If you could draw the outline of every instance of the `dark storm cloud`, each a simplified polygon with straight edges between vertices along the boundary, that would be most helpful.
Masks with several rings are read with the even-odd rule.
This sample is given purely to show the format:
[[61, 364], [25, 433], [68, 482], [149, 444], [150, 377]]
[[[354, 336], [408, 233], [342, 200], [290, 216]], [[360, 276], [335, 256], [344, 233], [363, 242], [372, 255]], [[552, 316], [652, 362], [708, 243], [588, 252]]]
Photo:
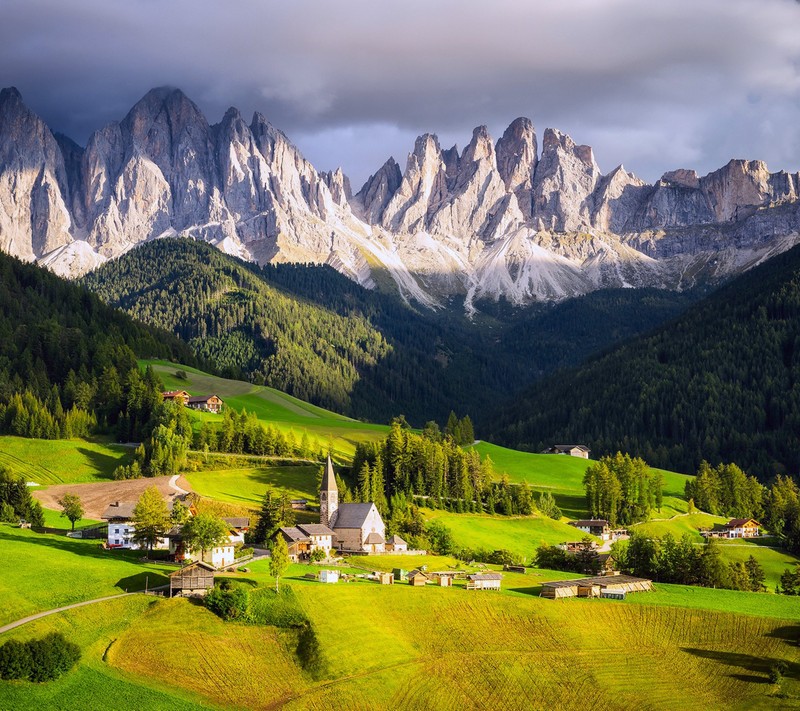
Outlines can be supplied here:
[[678, 165], [708, 172], [734, 157], [765, 158], [773, 168], [800, 169], [800, 7], [790, 0], [676, 0], [663, 4], [637, 0], [455, 1], [295, 0], [288, 3], [245, 0], [223, 2], [134, 0], [6, 0], [0, 12], [0, 85], [17, 85], [28, 104], [54, 127], [84, 143], [91, 131], [122, 116], [150, 87], [167, 84], [181, 87], [215, 123], [230, 104], [247, 114], [257, 109], [288, 134], [322, 170], [341, 164], [357, 184], [393, 153], [402, 164], [418, 133], [438, 132], [443, 144], [466, 144], [475, 125], [486, 123], [496, 138], [517, 115], [530, 116], [540, 133], [548, 125], [569, 132], [576, 141], [593, 145], [602, 170], [608, 171], [620, 162], [649, 180]]

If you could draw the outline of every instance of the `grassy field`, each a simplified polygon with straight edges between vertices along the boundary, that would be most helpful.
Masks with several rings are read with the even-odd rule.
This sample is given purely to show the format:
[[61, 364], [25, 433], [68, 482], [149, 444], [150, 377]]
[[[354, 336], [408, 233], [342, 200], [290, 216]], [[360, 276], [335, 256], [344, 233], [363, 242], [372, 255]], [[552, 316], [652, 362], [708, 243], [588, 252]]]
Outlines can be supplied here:
[[580, 540], [584, 534], [562, 522], [539, 516], [517, 517], [493, 516], [482, 514], [457, 514], [439, 510], [431, 511], [425, 510], [426, 516], [431, 519], [439, 520], [450, 529], [457, 544], [465, 548], [489, 550], [506, 549], [522, 556], [529, 562], [535, 553], [535, 549], [543, 542], [549, 544], [557, 544], [567, 541]]
[[194, 491], [203, 496], [228, 503], [237, 504], [256, 509], [260, 504], [267, 486], [273, 486], [288, 493], [291, 498], [306, 498], [313, 502], [317, 497], [319, 466], [277, 466], [276, 467], [233, 469], [188, 473], [184, 476], [190, 483]]
[[73, 539], [54, 534], [39, 534], [0, 523], [0, 558], [3, 562], [3, 573], [0, 578], [0, 625], [27, 615], [84, 600], [116, 594], [129, 590], [144, 589], [146, 578], [150, 587], [166, 583], [164, 572], [175, 569], [155, 563], [140, 564], [142, 553], [131, 551], [102, 551], [99, 541]]
[[[271, 388], [213, 376], [192, 368], [163, 361], [141, 361], [142, 366], [151, 365], [168, 389], [184, 389], [193, 394], [217, 394], [229, 406], [237, 410], [245, 409], [256, 414], [260, 419], [286, 433], [292, 431], [299, 442], [304, 431], [308, 434], [313, 447], [327, 449], [330, 440], [339, 457], [351, 458], [357, 442], [382, 439], [388, 431], [388, 426], [363, 423], [315, 406]], [[198, 420], [220, 421], [221, 416], [203, 414], [198, 416]], [[187, 373], [187, 379], [177, 378], [174, 373], [180, 369]]]
[[[656, 592], [630, 596], [626, 602], [591, 600], [549, 601], [538, 597], [540, 582], [567, 574], [532, 570], [526, 575], [505, 574], [502, 593], [469, 592], [461, 588], [383, 586], [364, 581], [330, 586], [301, 578], [309, 567], [292, 565], [283, 582], [313, 627], [323, 660], [316, 677], [303, 670], [295, 653], [297, 631], [223, 622], [193, 602], [131, 596], [47, 617], [3, 635], [0, 640], [33, 638], [59, 630], [84, 650], [79, 666], [59, 681], [47, 684], [0, 682], [3, 711], [36, 708], [94, 709], [105, 705], [119, 709], [260, 708], [485, 708], [490, 696], [493, 709], [651, 708], [766, 708], [794, 706], [800, 701], [800, 649], [795, 645], [800, 619], [796, 600], [777, 596], [659, 585]], [[0, 527], [3, 560], [37, 557], [30, 549], [40, 545], [57, 559], [68, 554], [55, 543], [73, 542]], [[433, 570], [459, 565], [451, 558], [378, 556], [354, 560], [369, 570], [425, 562]], [[96, 558], [85, 547], [67, 553], [110, 579], [112, 567], [126, 562], [107, 555]], [[238, 577], [260, 586], [271, 585], [267, 561], [257, 561]], [[778, 659], [790, 665], [778, 699], [776, 688], [766, 682], [768, 668]], [[51, 587], [66, 575], [39, 562], [41, 588]], [[8, 583], [4, 576], [2, 600], [8, 599], [8, 588], [22, 585], [28, 573]]]
[[54, 484], [88, 482], [111, 480], [114, 469], [121, 464], [126, 464], [132, 458], [132, 449], [118, 445], [95, 442], [80, 439], [62, 440], [53, 440], [31, 439], [8, 436], [0, 436], [0, 465], [5, 465], [14, 472], [23, 476], [28, 481], [33, 481], [42, 486]]
[[[61, 511], [45, 508], [43, 510], [46, 528], [59, 529], [66, 531], [71, 530], [72, 526], [69, 520], [65, 517], [61, 516]], [[83, 527], [101, 523], [101, 521], [92, 519], [83, 518], [75, 522], [75, 528], [79, 529]]]
[[[527, 482], [535, 492], [548, 491], [552, 493], [564, 514], [571, 518], [580, 518], [586, 515], [585, 493], [582, 481], [587, 467], [594, 463], [594, 460], [585, 460], [580, 458], [560, 455], [537, 454], [508, 449], [486, 442], [480, 442], [473, 447], [483, 457], [490, 456], [498, 475], [507, 474], [512, 482]], [[688, 476], [664, 470], [656, 470], [664, 475], [664, 503], [661, 513], [657, 516], [667, 516], [687, 511], [687, 504], [682, 498]]]

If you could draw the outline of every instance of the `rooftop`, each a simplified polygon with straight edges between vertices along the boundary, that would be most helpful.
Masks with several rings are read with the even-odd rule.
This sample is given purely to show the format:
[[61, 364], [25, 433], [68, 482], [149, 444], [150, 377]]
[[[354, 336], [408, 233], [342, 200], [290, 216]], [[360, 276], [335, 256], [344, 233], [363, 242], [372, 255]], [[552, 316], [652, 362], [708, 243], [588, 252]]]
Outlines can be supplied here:
[[336, 518], [334, 524], [334, 528], [338, 529], [343, 528], [361, 528], [374, 505], [373, 503], [345, 503], [338, 506]]

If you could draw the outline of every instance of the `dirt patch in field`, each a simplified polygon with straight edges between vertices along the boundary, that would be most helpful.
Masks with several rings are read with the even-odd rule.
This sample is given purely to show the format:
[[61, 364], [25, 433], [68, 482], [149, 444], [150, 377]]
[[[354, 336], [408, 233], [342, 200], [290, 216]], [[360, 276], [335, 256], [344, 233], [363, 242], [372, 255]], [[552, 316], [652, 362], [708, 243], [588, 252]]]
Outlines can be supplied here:
[[[33, 495], [44, 507], [57, 510], [60, 508], [57, 502], [65, 493], [73, 493], [80, 496], [85, 510], [84, 517], [92, 519], [99, 519], [110, 503], [117, 501], [124, 502], [135, 502], [146, 488], [155, 484], [163, 495], [170, 498], [177, 493], [170, 485], [170, 476], [120, 481], [55, 485], [41, 490], [34, 491]], [[179, 485], [188, 491], [192, 491], [188, 481], [182, 478]]]

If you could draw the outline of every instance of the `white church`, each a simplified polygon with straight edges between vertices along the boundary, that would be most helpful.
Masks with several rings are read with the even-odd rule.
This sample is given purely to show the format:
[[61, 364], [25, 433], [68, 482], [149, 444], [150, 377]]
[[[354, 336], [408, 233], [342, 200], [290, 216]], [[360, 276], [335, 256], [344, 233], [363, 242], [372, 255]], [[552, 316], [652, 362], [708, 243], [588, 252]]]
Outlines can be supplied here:
[[337, 486], [331, 459], [329, 455], [320, 490], [320, 524], [325, 525], [333, 531], [333, 545], [342, 552], [358, 552], [377, 553], [386, 551], [385, 525], [375, 503], [339, 503]]

